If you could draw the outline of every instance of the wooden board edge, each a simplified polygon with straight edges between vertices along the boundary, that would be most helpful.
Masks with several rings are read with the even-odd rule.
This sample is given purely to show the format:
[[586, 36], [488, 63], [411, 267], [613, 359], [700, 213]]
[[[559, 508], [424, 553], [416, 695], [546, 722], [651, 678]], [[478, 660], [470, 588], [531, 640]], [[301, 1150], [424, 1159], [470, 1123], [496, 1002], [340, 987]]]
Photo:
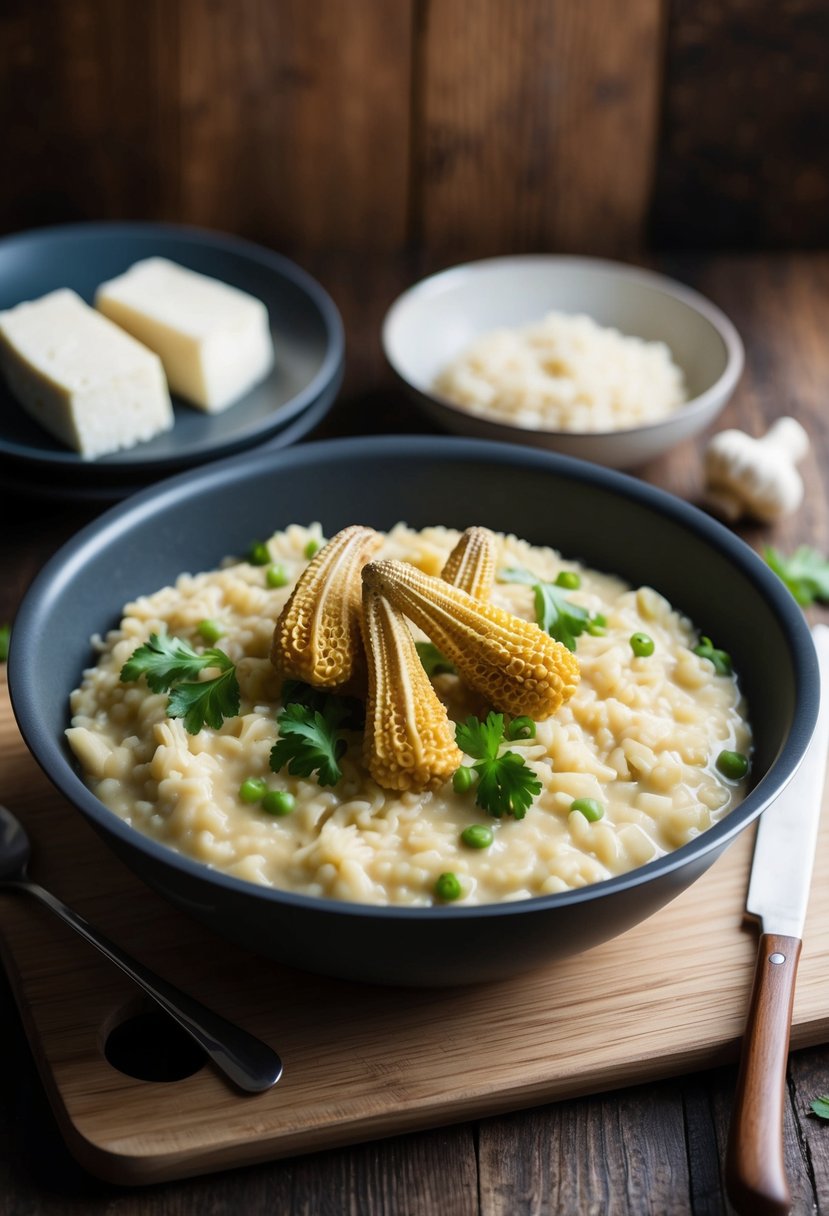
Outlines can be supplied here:
[[[570, 1075], [557, 1082], [544, 1082], [501, 1091], [496, 1095], [477, 1091], [446, 1105], [437, 1118], [434, 1104], [428, 1101], [390, 1117], [387, 1111], [346, 1123], [324, 1123], [289, 1134], [254, 1138], [247, 1135], [221, 1145], [185, 1152], [130, 1154], [121, 1138], [118, 1148], [83, 1134], [50, 1084], [45, 1085], [51, 1103], [57, 1097], [56, 1118], [70, 1151], [81, 1166], [105, 1182], [129, 1186], [145, 1186], [349, 1146], [497, 1116], [535, 1107], [661, 1081], [693, 1071], [701, 1071], [737, 1063], [739, 1039], [652, 1059], [642, 1058], [634, 1065], [602, 1073], [585, 1073], [575, 1081]], [[792, 1048], [796, 1050], [824, 1043], [829, 1036], [829, 1015], [797, 1027], [792, 1034]]]

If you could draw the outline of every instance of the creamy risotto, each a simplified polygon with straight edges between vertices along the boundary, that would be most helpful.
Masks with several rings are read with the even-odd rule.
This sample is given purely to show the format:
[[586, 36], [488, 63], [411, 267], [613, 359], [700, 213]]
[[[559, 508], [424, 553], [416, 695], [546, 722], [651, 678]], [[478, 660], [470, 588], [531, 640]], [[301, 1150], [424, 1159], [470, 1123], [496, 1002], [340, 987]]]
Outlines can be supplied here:
[[[576, 640], [581, 679], [573, 697], [552, 717], [537, 724], [535, 738], [510, 742], [541, 781], [541, 790], [523, 819], [491, 817], [449, 781], [434, 792], [394, 794], [375, 785], [362, 764], [359, 732], [354, 731], [340, 763], [344, 776], [333, 788], [268, 767], [281, 707], [279, 679], [269, 659], [274, 624], [321, 531], [292, 526], [267, 542], [270, 560], [284, 568], [285, 586], [268, 586], [267, 566], [231, 561], [219, 570], [190, 576], [127, 605], [120, 628], [94, 641], [100, 657], [72, 696], [69, 741], [91, 790], [117, 815], [156, 840], [240, 879], [306, 894], [367, 903], [429, 905], [440, 875], [450, 872], [459, 878], [462, 903], [481, 903], [519, 899], [576, 888], [628, 871], [690, 841], [726, 814], [744, 795], [743, 783], [721, 777], [715, 762], [723, 749], [749, 755], [751, 740], [736, 679], [693, 652], [700, 639], [693, 625], [651, 587], [636, 588], [512, 537], [497, 537], [498, 569], [521, 568], [550, 583], [564, 570], [580, 575], [580, 586], [563, 594], [604, 623]], [[139, 645], [163, 631], [203, 648], [198, 626], [208, 619], [224, 631], [217, 643], [235, 663], [241, 692], [241, 713], [192, 735], [166, 714], [167, 695], [150, 691], [144, 680], [122, 683], [118, 674]], [[437, 575], [460, 534], [440, 527], [417, 532], [398, 524], [384, 539], [378, 556], [404, 560]], [[291, 814], [275, 816], [239, 797], [243, 782], [257, 778], [295, 798]], [[532, 586], [498, 581], [491, 601], [526, 620], [536, 620]], [[437, 692], [455, 719], [482, 711], [453, 674], [434, 675]], [[470, 848], [460, 837], [470, 825], [484, 825], [493, 832], [490, 847]], [[599, 804], [604, 814], [595, 821], [572, 805], [587, 798]], [[635, 654], [631, 636], [646, 633], [653, 653]]]
[[530, 429], [596, 432], [623, 429], [658, 421], [674, 412], [686, 399], [683, 375], [665, 344], [623, 335], [614, 329], [602, 327], [587, 316], [552, 312], [539, 322], [522, 328], [497, 330], [478, 339], [439, 374], [434, 386], [437, 392], [469, 412]]

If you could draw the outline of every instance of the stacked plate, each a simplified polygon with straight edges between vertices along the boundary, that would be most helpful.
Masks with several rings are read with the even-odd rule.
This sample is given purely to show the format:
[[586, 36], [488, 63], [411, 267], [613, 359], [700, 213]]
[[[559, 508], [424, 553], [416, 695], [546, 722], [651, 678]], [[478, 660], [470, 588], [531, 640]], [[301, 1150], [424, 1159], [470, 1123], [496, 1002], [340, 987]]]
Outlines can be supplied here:
[[219, 234], [165, 225], [108, 223], [64, 226], [19, 234], [0, 240], [0, 310], [66, 286], [91, 303], [96, 287], [145, 257], [160, 256], [237, 287], [261, 299], [268, 309], [276, 354], [275, 365], [268, 378], [223, 413], [210, 416], [173, 398], [175, 424], [171, 431], [125, 451], [87, 461], [61, 445], [27, 416], [0, 377], [0, 487], [11, 491], [67, 499], [116, 500], [174, 472], [254, 447], [280, 448], [295, 442], [319, 423], [334, 400], [342, 378], [344, 359], [343, 326], [336, 307], [320, 285], [292, 262], [257, 245]]

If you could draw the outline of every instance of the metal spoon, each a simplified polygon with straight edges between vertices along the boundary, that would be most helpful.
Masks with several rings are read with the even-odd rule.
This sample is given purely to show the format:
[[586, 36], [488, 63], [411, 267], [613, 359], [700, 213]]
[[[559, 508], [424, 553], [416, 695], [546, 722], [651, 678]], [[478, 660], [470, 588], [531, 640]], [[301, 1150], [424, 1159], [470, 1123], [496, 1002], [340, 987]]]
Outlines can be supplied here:
[[282, 1063], [278, 1055], [265, 1044], [239, 1027], [229, 1022], [162, 979], [130, 957], [63, 902], [28, 877], [26, 868], [30, 857], [30, 843], [23, 827], [7, 808], [0, 803], [0, 888], [29, 892], [122, 970], [171, 1016], [204, 1050], [219, 1070], [244, 1091], [254, 1093], [266, 1091], [278, 1081], [282, 1072]]

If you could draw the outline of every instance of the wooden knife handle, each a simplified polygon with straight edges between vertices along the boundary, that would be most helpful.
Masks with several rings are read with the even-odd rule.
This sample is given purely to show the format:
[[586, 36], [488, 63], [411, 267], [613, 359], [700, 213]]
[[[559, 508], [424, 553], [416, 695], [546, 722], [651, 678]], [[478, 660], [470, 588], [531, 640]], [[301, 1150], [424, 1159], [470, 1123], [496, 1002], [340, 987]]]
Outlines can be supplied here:
[[791, 1205], [783, 1158], [783, 1121], [786, 1091], [785, 1082], [796, 975], [802, 944], [799, 938], [764, 933], [760, 941], [751, 999], [742, 1048], [740, 1067], [731, 1119], [726, 1160], [726, 1181], [729, 1198], [741, 1216], [785, 1216]]

